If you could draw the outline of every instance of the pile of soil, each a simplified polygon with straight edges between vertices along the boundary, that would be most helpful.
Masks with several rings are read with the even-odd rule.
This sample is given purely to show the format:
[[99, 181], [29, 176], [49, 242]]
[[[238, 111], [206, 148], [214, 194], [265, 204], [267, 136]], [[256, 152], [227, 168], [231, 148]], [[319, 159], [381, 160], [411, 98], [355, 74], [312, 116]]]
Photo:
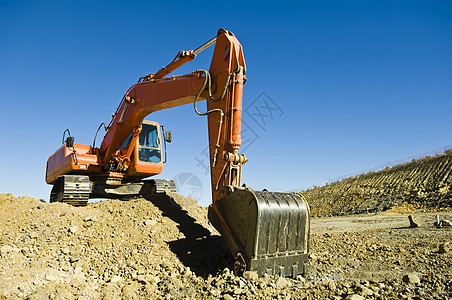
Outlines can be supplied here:
[[[368, 219], [354, 217], [343, 226], [344, 219], [314, 219], [312, 225], [310, 260], [310, 273], [296, 278], [281, 278], [273, 276], [258, 277], [250, 271], [238, 277], [231, 272], [233, 260], [226, 245], [207, 219], [207, 209], [199, 206], [194, 200], [185, 198], [175, 193], [167, 194], [127, 201], [109, 200], [89, 204], [85, 207], [74, 207], [60, 203], [42, 203], [31, 197], [15, 197], [10, 194], [0, 194], [0, 299], [303, 299], [410, 299], [428, 299], [452, 297], [452, 255], [448, 248], [452, 231], [448, 228], [434, 228], [432, 215], [415, 215], [424, 226], [410, 229], [405, 215], [406, 226], [396, 227], [393, 223], [378, 218], [393, 218], [387, 215]], [[451, 219], [452, 215], [441, 216]]]
[[431, 210], [433, 211], [452, 207], [452, 151], [448, 150], [444, 154], [433, 157], [427, 157], [407, 163], [399, 165], [376, 172], [372, 172], [348, 178], [322, 187], [318, 187], [301, 192], [309, 202], [312, 216], [334, 216], [384, 211], [398, 206], [407, 205], [426, 211]]

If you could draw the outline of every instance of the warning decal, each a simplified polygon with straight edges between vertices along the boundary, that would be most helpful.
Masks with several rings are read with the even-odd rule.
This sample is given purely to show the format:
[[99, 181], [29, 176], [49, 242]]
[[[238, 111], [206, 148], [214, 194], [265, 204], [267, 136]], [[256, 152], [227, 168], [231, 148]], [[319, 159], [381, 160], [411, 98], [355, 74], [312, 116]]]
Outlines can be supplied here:
[[230, 57], [230, 45], [228, 45], [225, 50], [224, 55], [224, 61], [228, 61]]

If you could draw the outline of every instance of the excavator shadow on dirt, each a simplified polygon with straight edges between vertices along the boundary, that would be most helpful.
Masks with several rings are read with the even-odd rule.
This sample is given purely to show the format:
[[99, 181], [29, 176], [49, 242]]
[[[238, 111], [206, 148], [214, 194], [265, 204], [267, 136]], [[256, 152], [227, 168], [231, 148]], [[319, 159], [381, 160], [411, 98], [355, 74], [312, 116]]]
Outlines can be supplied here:
[[155, 194], [144, 197], [146, 200], [150, 201], [162, 211], [164, 216], [168, 217], [176, 223], [178, 228], [186, 237], [175, 241], [167, 242], [170, 248], [178, 257], [182, 263], [198, 276], [206, 278], [210, 275], [212, 275], [225, 268], [233, 269], [234, 260], [226, 244], [221, 236], [217, 235], [212, 235], [208, 229], [197, 223], [195, 219], [168, 195], [164, 194]]

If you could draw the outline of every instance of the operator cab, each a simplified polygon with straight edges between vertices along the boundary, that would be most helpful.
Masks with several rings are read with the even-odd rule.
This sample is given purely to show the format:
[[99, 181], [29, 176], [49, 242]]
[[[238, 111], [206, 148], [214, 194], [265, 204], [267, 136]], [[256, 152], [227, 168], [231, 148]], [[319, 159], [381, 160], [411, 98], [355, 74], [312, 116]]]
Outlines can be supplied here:
[[[124, 141], [120, 151], [124, 154], [132, 150], [131, 159], [127, 173], [129, 176], [136, 177], [146, 177], [158, 174], [162, 172], [162, 166], [166, 159], [166, 142], [171, 142], [171, 131], [165, 131], [162, 126], [155, 122], [144, 120], [141, 126], [141, 131], [137, 137], [133, 138], [133, 133]], [[165, 155], [162, 154], [165, 149]], [[128, 148], [133, 147], [133, 150]]]

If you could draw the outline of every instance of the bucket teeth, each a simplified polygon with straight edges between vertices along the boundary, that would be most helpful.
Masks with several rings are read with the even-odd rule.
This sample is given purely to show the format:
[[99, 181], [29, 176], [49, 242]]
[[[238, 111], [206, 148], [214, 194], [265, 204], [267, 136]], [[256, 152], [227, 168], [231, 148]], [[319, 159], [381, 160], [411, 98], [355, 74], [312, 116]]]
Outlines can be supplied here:
[[234, 257], [240, 257], [244, 262], [246, 270], [256, 271], [260, 276], [264, 274], [284, 276], [294, 276], [307, 273], [307, 257], [309, 249], [310, 218], [308, 204], [302, 195], [295, 193], [259, 192], [244, 188], [234, 188], [234, 190], [225, 197], [214, 202], [209, 208], [209, 218], [212, 223], [223, 236], [230, 250]]

